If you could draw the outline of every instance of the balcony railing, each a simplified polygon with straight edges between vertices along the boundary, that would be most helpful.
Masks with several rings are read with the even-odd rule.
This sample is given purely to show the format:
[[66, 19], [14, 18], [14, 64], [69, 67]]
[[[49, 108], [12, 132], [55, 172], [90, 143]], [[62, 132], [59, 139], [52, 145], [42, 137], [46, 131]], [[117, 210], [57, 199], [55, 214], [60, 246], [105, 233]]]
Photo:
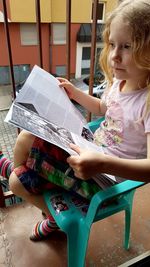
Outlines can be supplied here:
[[[92, 31], [91, 50], [90, 71], [89, 92], [92, 96], [93, 84], [94, 69], [95, 61], [96, 38], [97, 14], [98, 0], [94, 0], [93, 3], [93, 14]], [[2, 0], [3, 6], [4, 20], [4, 24], [6, 37], [8, 52], [11, 81], [13, 90], [13, 94], [14, 100], [16, 96], [15, 83], [15, 82], [13, 66], [13, 52], [11, 44], [11, 40], [10, 36], [8, 18], [6, 1]], [[70, 44], [71, 32], [71, 0], [66, 0], [66, 42], [66, 77], [69, 81], [70, 79], [70, 62], [71, 58], [70, 54], [71, 48]], [[38, 37], [38, 43], [39, 65], [42, 69], [43, 67], [43, 58], [42, 56], [43, 52], [42, 45], [41, 24], [41, 15], [40, 0], [35, 0], [36, 12], [36, 21]], [[0, 182], [0, 207], [4, 207], [5, 205], [5, 199], [10, 197], [14, 194], [10, 191], [6, 192], [3, 192], [2, 187]], [[87, 121], [91, 121], [91, 115], [89, 112], [87, 115]], [[19, 133], [19, 128], [18, 131]]]

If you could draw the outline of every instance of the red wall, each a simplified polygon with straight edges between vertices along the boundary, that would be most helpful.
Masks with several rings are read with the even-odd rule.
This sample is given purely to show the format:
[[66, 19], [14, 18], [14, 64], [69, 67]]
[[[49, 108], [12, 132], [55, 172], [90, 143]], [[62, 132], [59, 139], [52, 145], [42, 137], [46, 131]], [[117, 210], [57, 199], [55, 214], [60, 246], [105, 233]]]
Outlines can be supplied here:
[[[30, 64], [31, 68], [36, 64], [39, 65], [39, 51], [38, 46], [32, 45], [29, 46], [21, 45], [20, 32], [20, 27], [18, 23], [9, 23], [9, 28], [11, 44], [12, 56], [14, 65], [25, 64]], [[49, 24], [42, 24], [42, 35], [43, 67], [44, 69], [51, 72], [55, 74], [56, 72], [56, 66], [66, 65], [66, 45], [50, 45], [50, 35]], [[9, 66], [9, 61], [7, 48], [6, 37], [4, 29], [4, 24], [0, 22], [0, 34], [1, 38], [0, 39], [0, 66]], [[78, 31], [80, 27], [80, 24], [72, 24], [71, 27], [71, 67], [70, 71], [73, 76], [75, 72], [76, 60], [76, 36]]]
[[[34, 46], [29, 46], [21, 45], [20, 34], [20, 23], [9, 23], [9, 28], [11, 44], [13, 63], [14, 65], [25, 64], [30, 64], [31, 68], [36, 64], [39, 65], [39, 51], [38, 46], [32, 45]], [[50, 44], [50, 38], [52, 39], [50, 35], [50, 24], [42, 24], [42, 35], [43, 67], [44, 69], [51, 72], [55, 74], [56, 72], [56, 66], [66, 65], [66, 45], [56, 45]], [[9, 64], [8, 52], [7, 48], [6, 37], [4, 29], [4, 24], [0, 22], [0, 66], [8, 66]], [[75, 72], [76, 60], [76, 36], [78, 31], [80, 27], [80, 24], [71, 24], [71, 62], [70, 71], [73, 76]], [[7, 12], [10, 19], [9, 0], [7, 0]], [[3, 13], [3, 8], [2, 1], [0, 1], [0, 9]]]
[[[14, 65], [23, 64], [30, 64], [31, 68], [36, 64], [39, 65], [39, 51], [38, 46], [33, 45], [31, 46], [21, 45], [20, 33], [20, 29], [19, 24], [15, 23], [11, 24], [10, 22], [9, 26], [9, 30], [11, 43], [12, 56]], [[43, 61], [43, 68], [49, 71], [50, 66], [49, 63], [49, 25], [47, 24], [42, 24], [42, 41]], [[5, 66], [9, 65], [8, 51], [7, 48], [6, 37], [4, 29], [3, 23], [0, 23], [0, 37], [1, 35], [0, 42], [0, 66]]]

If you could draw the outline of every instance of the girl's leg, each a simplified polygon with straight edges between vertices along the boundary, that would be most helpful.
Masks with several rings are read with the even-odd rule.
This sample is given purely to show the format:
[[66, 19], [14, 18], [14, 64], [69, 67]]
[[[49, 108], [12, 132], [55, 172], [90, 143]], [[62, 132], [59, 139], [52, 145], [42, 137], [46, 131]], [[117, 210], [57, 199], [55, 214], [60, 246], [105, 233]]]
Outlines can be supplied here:
[[[20, 196], [27, 201], [39, 208], [43, 211], [48, 215], [49, 213], [48, 209], [41, 195], [34, 195], [37, 193], [36, 188], [41, 189], [43, 184], [48, 182], [57, 185], [66, 189], [77, 193], [85, 198], [90, 199], [95, 192], [99, 191], [98, 186], [92, 182], [87, 182], [76, 178], [69, 173], [70, 178], [65, 174], [69, 166], [66, 162], [67, 154], [59, 148], [40, 140], [36, 140], [37, 142], [32, 148], [26, 164], [28, 167], [24, 166], [25, 170], [21, 173], [16, 173], [16, 168], [10, 178], [10, 188], [16, 195]], [[42, 237], [48, 236], [50, 232], [54, 231], [54, 224], [52, 220], [48, 217], [47, 219], [35, 225], [31, 239], [34, 240], [38, 238], [41, 239], [41, 231], [42, 233]], [[55, 231], [57, 228], [56, 223], [55, 225]]]
[[49, 214], [46, 219], [43, 220], [39, 222], [33, 227], [32, 234], [30, 236], [30, 240], [34, 241], [38, 241], [48, 238], [51, 233], [59, 229], [59, 228], [56, 223], [54, 219], [51, 214]]
[[32, 204], [43, 211], [47, 215], [49, 215], [49, 212], [47, 207], [45, 203], [42, 195], [38, 194], [38, 195], [28, 192], [24, 187], [20, 181], [15, 173], [16, 172], [12, 172], [9, 179], [9, 186], [11, 191], [16, 195], [20, 197], [26, 201]]
[[31, 150], [30, 154], [28, 158], [27, 165], [30, 169], [33, 169], [37, 171], [39, 175], [45, 178], [46, 179], [51, 183], [58, 186], [70, 191], [74, 192], [83, 197], [90, 200], [94, 194], [100, 190], [99, 186], [91, 179], [87, 181], [82, 180], [75, 177], [74, 174], [73, 170], [71, 170], [69, 165], [66, 160], [68, 156], [69, 156], [67, 152], [66, 152], [60, 148], [52, 144], [45, 142], [47, 141], [37, 139], [34, 145]]
[[[37, 223], [34, 227], [31, 235], [30, 238], [32, 241], [36, 241], [41, 240], [47, 238], [50, 234], [52, 232], [59, 229], [54, 219], [50, 213], [45, 203], [42, 195], [40, 194], [37, 195], [29, 192], [27, 191], [20, 181], [15, 172], [12, 172], [9, 179], [10, 190], [16, 195], [19, 196], [28, 202], [32, 204], [41, 210], [46, 214], [46, 219]], [[25, 179], [27, 177], [26, 175]]]

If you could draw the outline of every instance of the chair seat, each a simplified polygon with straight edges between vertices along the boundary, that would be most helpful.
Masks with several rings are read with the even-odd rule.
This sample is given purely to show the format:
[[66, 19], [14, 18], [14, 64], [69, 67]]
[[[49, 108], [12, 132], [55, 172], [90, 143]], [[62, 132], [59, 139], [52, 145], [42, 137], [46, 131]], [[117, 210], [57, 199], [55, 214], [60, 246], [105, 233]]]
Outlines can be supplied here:
[[[71, 214], [76, 213], [79, 217], [79, 213], [81, 217], [85, 217], [86, 216], [88, 211], [89, 205], [93, 205], [89, 201], [85, 199], [74, 193], [66, 191], [67, 190], [57, 188], [57, 189], [48, 190], [44, 192], [44, 197], [47, 205], [49, 209], [53, 216], [58, 218], [62, 215], [63, 217], [68, 216], [69, 212]], [[121, 184], [120, 184], [113, 186], [105, 191], [101, 191], [96, 194], [97, 195], [103, 195], [103, 193], [106, 197], [97, 203], [99, 204], [93, 221], [97, 221], [101, 219], [109, 216], [124, 209], [130, 204], [131, 199], [131, 193], [133, 193], [136, 188], [143, 185], [145, 183], [140, 182], [136, 182], [130, 181], [126, 181], [122, 182], [122, 189], [124, 186], [124, 192], [120, 191], [115, 195], [111, 196], [110, 192], [114, 192], [116, 191], [117, 193], [116, 187], [120, 188]], [[128, 184], [132, 187], [127, 188], [127, 184]], [[95, 207], [93, 207], [94, 211]], [[114, 191], [113, 189], [114, 186]]]
[[[62, 189], [61, 190], [57, 189], [53, 189], [45, 192], [44, 195], [47, 205], [53, 216], [57, 218], [57, 223], [63, 216], [63, 220], [66, 216], [67, 220], [70, 213], [70, 215], [75, 214], [78, 218], [79, 216], [85, 218], [86, 215], [89, 207], [90, 203], [89, 201], [77, 195]], [[120, 196], [115, 198], [108, 201], [104, 201], [97, 211], [96, 216], [95, 214], [94, 222], [111, 215], [124, 209], [129, 203], [127, 196], [127, 195], [123, 196]]]
[[127, 180], [123, 182], [110, 187], [105, 190], [102, 190], [95, 194], [91, 200], [91, 201], [86, 200], [79, 196], [63, 189], [54, 189], [44, 192], [44, 198], [48, 208], [50, 212], [54, 218], [58, 226], [67, 234], [68, 243], [68, 267], [83, 267], [85, 258], [88, 241], [91, 227], [92, 223], [105, 218], [111, 215], [121, 211], [125, 211], [125, 222], [124, 245], [125, 249], [129, 249], [129, 243], [130, 229], [132, 209], [133, 198], [136, 188], [141, 186], [145, 183]]

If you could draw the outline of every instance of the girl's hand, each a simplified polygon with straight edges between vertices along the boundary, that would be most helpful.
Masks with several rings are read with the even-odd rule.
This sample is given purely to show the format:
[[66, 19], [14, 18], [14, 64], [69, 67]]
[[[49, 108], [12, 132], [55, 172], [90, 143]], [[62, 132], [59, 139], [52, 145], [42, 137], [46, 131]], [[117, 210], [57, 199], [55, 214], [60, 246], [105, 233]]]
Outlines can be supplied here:
[[78, 89], [70, 82], [66, 79], [64, 78], [59, 77], [56, 79], [58, 79], [60, 83], [59, 86], [64, 88], [67, 94], [70, 99], [75, 99], [78, 91], [80, 90]]
[[79, 178], [84, 180], [92, 178], [92, 176], [98, 173], [102, 172], [105, 155], [100, 153], [89, 150], [82, 149], [76, 145], [72, 144], [70, 144], [71, 149], [72, 149], [78, 153], [79, 154], [74, 156], [74, 155], [67, 158], [67, 161], [74, 171], [75, 176]]

